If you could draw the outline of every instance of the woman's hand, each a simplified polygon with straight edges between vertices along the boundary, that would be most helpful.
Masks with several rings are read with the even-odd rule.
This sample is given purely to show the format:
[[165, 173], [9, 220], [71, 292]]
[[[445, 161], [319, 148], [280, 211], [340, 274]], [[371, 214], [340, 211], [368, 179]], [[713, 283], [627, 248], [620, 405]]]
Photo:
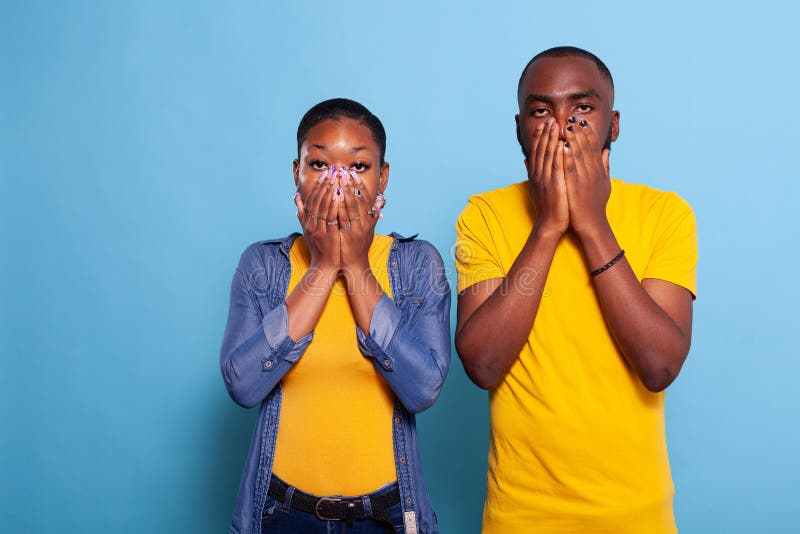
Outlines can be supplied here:
[[362, 274], [369, 269], [368, 253], [374, 237], [374, 231], [377, 221], [377, 216], [372, 216], [367, 213], [371, 206], [369, 202], [363, 180], [354, 172], [350, 173], [345, 169], [340, 175], [341, 195], [338, 195], [337, 209], [338, 227], [341, 238], [341, 268], [353, 274]]
[[341, 242], [337, 216], [338, 203], [334, 199], [334, 192], [338, 186], [336, 174], [325, 171], [317, 180], [316, 184], [305, 199], [297, 197], [298, 218], [302, 226], [306, 244], [310, 252], [311, 258], [311, 267], [315, 269], [338, 271], [341, 267]]
[[369, 331], [374, 308], [384, 292], [371, 269], [368, 255], [373, 239], [378, 215], [367, 215], [371, 205], [364, 182], [356, 173], [347, 173], [346, 168], [340, 179], [341, 191], [337, 214], [341, 239], [341, 271], [347, 286], [348, 296], [356, 323], [365, 333]]

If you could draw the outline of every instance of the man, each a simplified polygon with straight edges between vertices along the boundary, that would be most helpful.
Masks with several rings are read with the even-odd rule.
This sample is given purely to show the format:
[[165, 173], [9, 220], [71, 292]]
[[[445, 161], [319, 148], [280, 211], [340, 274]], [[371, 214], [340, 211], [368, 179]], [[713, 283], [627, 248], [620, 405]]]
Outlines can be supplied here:
[[649, 533], [676, 532], [672, 506], [673, 491], [664, 431], [664, 390], [677, 376], [690, 348], [697, 251], [695, 223], [691, 208], [679, 196], [609, 178], [609, 149], [619, 134], [619, 112], [613, 110], [614, 84], [608, 68], [594, 54], [572, 47], [557, 47], [536, 55], [523, 71], [518, 90], [517, 136], [524, 154], [528, 180], [471, 198], [457, 222], [458, 314], [456, 346], [468, 376], [480, 387], [490, 390], [491, 432], [483, 526], [485, 533]]

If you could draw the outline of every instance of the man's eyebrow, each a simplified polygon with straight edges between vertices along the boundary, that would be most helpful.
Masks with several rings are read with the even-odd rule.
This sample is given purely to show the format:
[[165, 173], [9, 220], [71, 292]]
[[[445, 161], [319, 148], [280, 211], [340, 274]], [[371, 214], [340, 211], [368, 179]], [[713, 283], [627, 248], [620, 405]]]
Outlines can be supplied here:
[[577, 100], [594, 97], [600, 99], [599, 93], [593, 89], [589, 89], [591, 90], [575, 93], [571, 93], [568, 97], [569, 100]]
[[[588, 89], [590, 90], [571, 93], [567, 96], [567, 100], [578, 100], [588, 98], [595, 98], [599, 99], [601, 98], [598, 92], [593, 89]], [[529, 94], [526, 98], [526, 103], [535, 102], [541, 102], [549, 104], [552, 104], [554, 100], [553, 97], [547, 95]]]
[[552, 104], [554, 100], [550, 97], [545, 95], [529, 94], [526, 98], [526, 103], [535, 102], [542, 102]]
[[310, 145], [314, 148], [316, 148], [322, 150], [327, 150], [327, 147], [324, 145], [314, 144]]

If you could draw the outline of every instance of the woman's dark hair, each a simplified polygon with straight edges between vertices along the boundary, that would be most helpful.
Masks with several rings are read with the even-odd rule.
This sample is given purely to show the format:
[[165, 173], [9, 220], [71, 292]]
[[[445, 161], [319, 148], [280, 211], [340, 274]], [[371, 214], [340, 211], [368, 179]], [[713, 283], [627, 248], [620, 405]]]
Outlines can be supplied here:
[[307, 136], [310, 129], [322, 121], [330, 119], [335, 120], [345, 117], [358, 121], [369, 129], [380, 150], [380, 164], [383, 166], [386, 147], [386, 136], [384, 128], [380, 120], [363, 105], [352, 100], [341, 98], [335, 98], [318, 103], [306, 112], [299, 124], [297, 133], [298, 158], [301, 147]]

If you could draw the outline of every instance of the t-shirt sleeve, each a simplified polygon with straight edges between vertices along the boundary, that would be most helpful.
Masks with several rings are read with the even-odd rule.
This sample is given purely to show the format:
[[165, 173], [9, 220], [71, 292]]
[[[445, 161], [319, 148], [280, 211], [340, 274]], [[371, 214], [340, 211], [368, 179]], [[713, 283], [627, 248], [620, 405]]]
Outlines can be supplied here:
[[[459, 294], [474, 284], [488, 279], [505, 277], [506, 274], [500, 263], [490, 228], [490, 224], [481, 206], [485, 203], [477, 197], [472, 197], [456, 222], [457, 234], [455, 252], [455, 260], [458, 278], [457, 289]], [[486, 212], [491, 213], [487, 208]]]
[[697, 234], [695, 217], [691, 206], [684, 200], [676, 194], [670, 193], [667, 198], [657, 226], [653, 252], [649, 262], [643, 274], [643, 278], [652, 278], [664, 280], [681, 286], [689, 290], [696, 299], [696, 268], [698, 256]]

